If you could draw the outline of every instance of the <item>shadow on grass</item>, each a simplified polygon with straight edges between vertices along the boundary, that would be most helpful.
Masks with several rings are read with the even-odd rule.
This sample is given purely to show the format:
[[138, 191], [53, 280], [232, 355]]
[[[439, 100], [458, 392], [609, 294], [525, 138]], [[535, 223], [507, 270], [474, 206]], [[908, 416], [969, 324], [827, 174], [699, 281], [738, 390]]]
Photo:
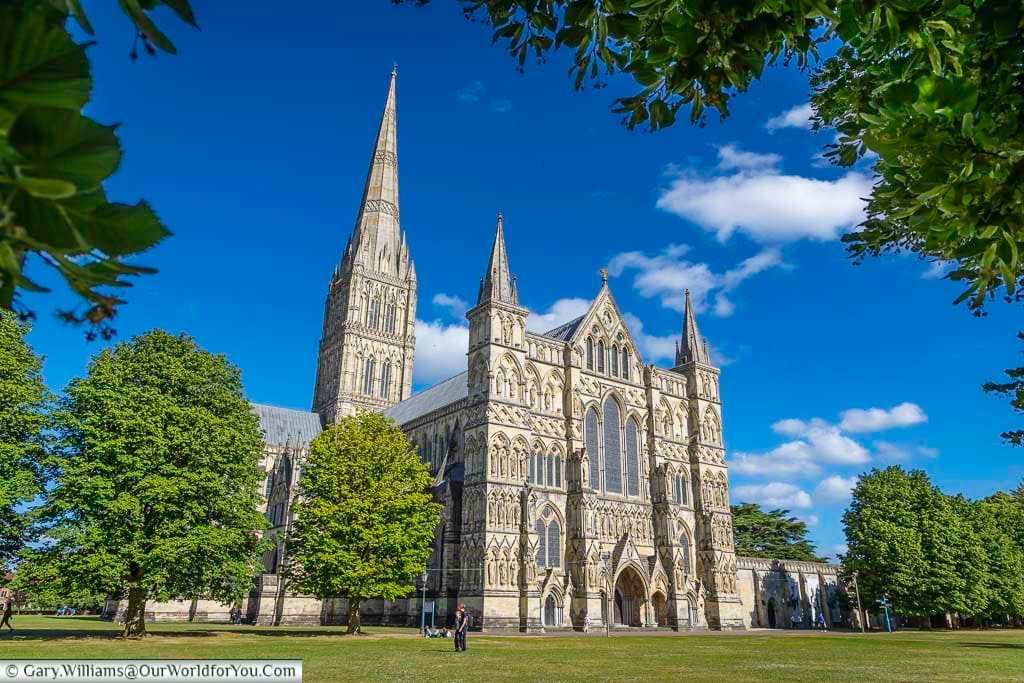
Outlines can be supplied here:
[[963, 647], [968, 647], [988, 649], [1015, 649], [1024, 650], [1024, 644], [1012, 643], [984, 642], [965, 642], [959, 644]]
[[[147, 632], [147, 639], [190, 637], [202, 638], [226, 634], [237, 634], [267, 637], [307, 638], [320, 637], [360, 639], [360, 635], [351, 636], [342, 631], [336, 632], [320, 630], [294, 630], [277, 628], [271, 629], [219, 628], [213, 629], [170, 630], [151, 630]], [[17, 629], [11, 634], [0, 634], [0, 640], [39, 640], [88, 639], [114, 639], [120, 637], [120, 629], [103, 630], [95, 629], [69, 630], [65, 629]], [[371, 631], [365, 632], [362, 636], [377, 635]], [[388, 633], [383, 633], [379, 635], [395, 635]]]

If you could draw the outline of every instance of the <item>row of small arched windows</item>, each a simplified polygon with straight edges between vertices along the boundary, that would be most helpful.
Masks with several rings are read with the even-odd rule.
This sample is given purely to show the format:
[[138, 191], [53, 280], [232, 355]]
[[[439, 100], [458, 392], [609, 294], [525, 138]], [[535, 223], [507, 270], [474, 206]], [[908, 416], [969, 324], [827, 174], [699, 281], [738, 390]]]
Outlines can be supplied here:
[[536, 449], [530, 456], [529, 473], [529, 481], [535, 485], [559, 488], [563, 487], [563, 465], [561, 455], [554, 453], [548, 455]]
[[393, 302], [387, 302], [382, 306], [380, 298], [375, 298], [369, 301], [366, 310], [366, 316], [364, 322], [367, 328], [374, 330], [381, 330], [388, 333], [395, 333], [397, 321], [397, 305]]
[[619, 377], [626, 380], [630, 380], [630, 369], [631, 355], [629, 349], [624, 346], [620, 348], [616, 343], [607, 348], [603, 340], [598, 340], [595, 345], [594, 339], [589, 336], [586, 340], [586, 366], [588, 370], [595, 370], [599, 373], [608, 374], [614, 377]]
[[362, 393], [367, 396], [374, 396], [377, 388], [380, 398], [389, 399], [390, 395], [392, 380], [392, 362], [389, 360], [383, 363], [380, 370], [379, 384], [376, 384], [377, 380], [376, 373], [376, 362], [374, 357], [372, 356], [364, 360], [363, 368], [362, 389]]

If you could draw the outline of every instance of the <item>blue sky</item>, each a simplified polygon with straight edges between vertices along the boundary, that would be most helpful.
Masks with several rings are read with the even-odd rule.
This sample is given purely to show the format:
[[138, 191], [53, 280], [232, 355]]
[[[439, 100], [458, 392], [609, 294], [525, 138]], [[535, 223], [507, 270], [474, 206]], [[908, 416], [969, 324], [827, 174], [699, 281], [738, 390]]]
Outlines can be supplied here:
[[[683, 123], [656, 134], [627, 131], [608, 110], [614, 96], [632, 91], [630, 82], [615, 79], [607, 89], [573, 93], [564, 54], [519, 74], [482, 25], [464, 21], [457, 2], [438, 0], [424, 9], [378, 1], [283, 9], [280, 3], [248, 2], [243, 13], [219, 3], [195, 3], [202, 31], [190, 30], [165, 13], [159, 17], [181, 53], [129, 61], [132, 31], [110, 3], [88, 3], [100, 43], [91, 50], [97, 84], [89, 113], [102, 122], [120, 121], [125, 160], [108, 188], [118, 201], [150, 200], [175, 236], [137, 260], [161, 271], [138, 282], [116, 324], [122, 339], [155, 327], [191, 333], [201, 345], [239, 365], [251, 400], [309, 409], [326, 284], [352, 227], [393, 61], [399, 64], [398, 107], [402, 218], [420, 279], [416, 383], [419, 388], [464, 368], [462, 303], [472, 300], [484, 269], [497, 211], [504, 212], [510, 262], [539, 330], [575, 317], [600, 288], [599, 268], [610, 267], [610, 285], [647, 362], [666, 365], [681, 322], [681, 290], [690, 287], [700, 308], [699, 323], [723, 366], [724, 429], [731, 462], [732, 498], [788, 507], [812, 524], [811, 536], [827, 554], [843, 543], [840, 521], [852, 477], [873, 466], [896, 462], [926, 469], [944, 490], [978, 496], [1016, 485], [1024, 476], [1020, 455], [999, 443], [998, 433], [1015, 421], [1007, 404], [982, 394], [978, 385], [1020, 362], [1019, 310], [997, 302], [983, 319], [950, 305], [958, 286], [930, 276], [930, 265], [907, 256], [888, 256], [853, 268], [836, 238], [858, 222], [870, 171], [827, 168], [817, 156], [832, 135], [805, 130], [806, 75], [779, 67], [734, 101], [731, 118], [699, 128]], [[46, 380], [57, 391], [102, 347], [48, 315], [67, 295], [27, 299], [41, 314], [29, 340], [47, 357]]]

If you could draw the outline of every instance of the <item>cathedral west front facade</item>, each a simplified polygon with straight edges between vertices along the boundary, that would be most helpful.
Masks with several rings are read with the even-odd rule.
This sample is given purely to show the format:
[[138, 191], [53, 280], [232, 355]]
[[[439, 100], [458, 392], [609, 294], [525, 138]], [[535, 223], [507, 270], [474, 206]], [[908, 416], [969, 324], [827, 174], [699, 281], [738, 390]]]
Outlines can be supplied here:
[[[291, 509], [306, 447], [323, 426], [362, 410], [380, 411], [398, 422], [434, 476], [433, 493], [444, 509], [428, 565], [425, 592], [440, 624], [463, 602], [473, 615], [474, 627], [521, 630], [617, 627], [740, 628], [826, 614], [829, 624], [841, 618], [834, 598], [840, 587], [834, 566], [737, 558], [734, 551], [718, 369], [712, 363], [688, 293], [673, 367], [661, 368], [645, 362], [626, 325], [602, 270], [589, 311], [546, 332], [531, 331], [529, 310], [520, 304], [502, 218], [499, 213], [489, 253], [482, 244], [479, 268], [452, 276], [479, 279], [478, 298], [469, 312], [465, 371], [413, 395], [412, 391], [417, 277], [399, 212], [396, 83], [393, 72], [353, 233], [329, 280], [311, 413], [254, 404], [266, 436], [264, 508], [277, 546], [264, 558], [265, 570], [243, 609], [254, 623], [338, 623], [346, 617], [344, 600], [321, 601], [291, 592], [278, 573], [286, 558]], [[419, 623], [423, 585], [405, 601], [363, 603], [364, 622]], [[530, 248], [523, 236], [512, 247]]]

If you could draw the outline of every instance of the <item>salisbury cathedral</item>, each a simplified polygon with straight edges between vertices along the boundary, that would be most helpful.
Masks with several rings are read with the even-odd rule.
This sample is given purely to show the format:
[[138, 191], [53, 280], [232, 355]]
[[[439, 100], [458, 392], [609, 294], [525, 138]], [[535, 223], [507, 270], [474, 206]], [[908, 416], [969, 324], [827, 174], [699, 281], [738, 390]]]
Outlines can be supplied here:
[[[832, 565], [739, 558], [734, 552], [719, 380], [688, 295], [673, 368], [646, 365], [624, 322], [604, 272], [587, 314], [543, 333], [528, 331], [529, 310], [520, 304], [500, 213], [488, 256], [481, 248], [480, 271], [454, 275], [481, 278], [476, 305], [467, 312], [469, 334], [465, 371], [414, 395], [412, 390], [417, 282], [412, 253], [400, 220], [395, 76], [393, 72], [354, 229], [328, 285], [311, 413], [254, 404], [267, 439], [265, 509], [277, 547], [264, 558], [265, 570], [242, 609], [254, 624], [339, 623], [346, 617], [344, 600], [322, 601], [292, 593], [276, 573], [286, 560], [292, 501], [307, 445], [325, 425], [361, 410], [381, 411], [400, 425], [434, 474], [434, 495], [444, 506], [425, 581], [406, 601], [364, 603], [363, 622], [418, 624], [424, 594], [438, 623], [445, 623], [461, 601], [471, 611], [475, 628], [520, 630], [601, 628], [608, 623], [620, 628], [729, 629], [802, 623], [823, 613], [830, 624], [840, 619], [837, 569]], [[171, 604], [154, 608], [156, 619], [174, 614]], [[225, 608], [202, 605], [209, 618]]]

